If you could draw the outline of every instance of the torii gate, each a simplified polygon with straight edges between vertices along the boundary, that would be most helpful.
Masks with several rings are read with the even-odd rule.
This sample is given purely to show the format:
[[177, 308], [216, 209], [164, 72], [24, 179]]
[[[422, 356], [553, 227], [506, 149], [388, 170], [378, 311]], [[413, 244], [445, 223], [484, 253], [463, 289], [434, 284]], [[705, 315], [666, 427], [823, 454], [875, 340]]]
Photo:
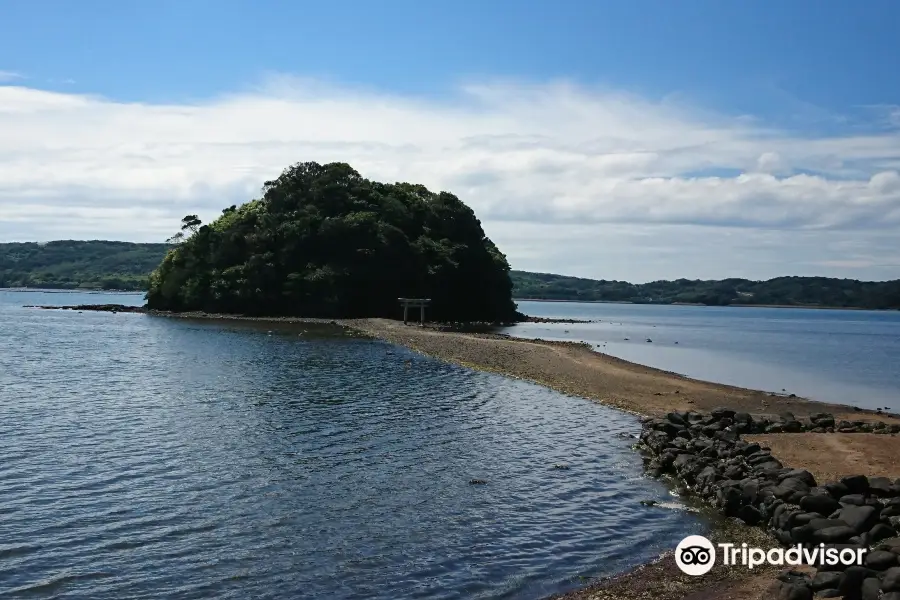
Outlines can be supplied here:
[[405, 325], [408, 320], [408, 309], [411, 307], [418, 307], [420, 310], [420, 324], [424, 327], [425, 319], [425, 307], [430, 303], [431, 299], [419, 298], [398, 298], [398, 300], [403, 307], [403, 321]]

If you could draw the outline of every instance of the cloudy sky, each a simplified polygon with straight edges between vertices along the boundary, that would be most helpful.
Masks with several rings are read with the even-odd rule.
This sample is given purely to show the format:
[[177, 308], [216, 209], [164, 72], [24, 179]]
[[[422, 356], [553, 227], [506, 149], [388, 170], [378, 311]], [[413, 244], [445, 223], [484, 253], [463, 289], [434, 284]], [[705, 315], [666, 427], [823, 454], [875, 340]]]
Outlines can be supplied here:
[[433, 189], [451, 191], [473, 207], [514, 268], [637, 282], [663, 278], [769, 277], [793, 274], [878, 279], [900, 278], [900, 40], [900, 6], [889, 2], [581, 2], [457, 2], [449, 9], [408, 1], [310, 3], [220, 1], [135, 3], [39, 1], [4, 4], [0, 35], [0, 241], [75, 239], [165, 240], [188, 212], [212, 218], [224, 207], [256, 197], [262, 184], [294, 161], [346, 161], [368, 178], [422, 183]]

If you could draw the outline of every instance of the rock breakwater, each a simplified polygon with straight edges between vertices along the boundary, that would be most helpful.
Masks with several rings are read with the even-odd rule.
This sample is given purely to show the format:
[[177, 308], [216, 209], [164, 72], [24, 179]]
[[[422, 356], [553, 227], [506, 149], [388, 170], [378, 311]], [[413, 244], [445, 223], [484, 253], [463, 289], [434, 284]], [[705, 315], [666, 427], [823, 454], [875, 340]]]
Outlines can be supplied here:
[[786, 546], [800, 545], [811, 549], [866, 550], [864, 564], [846, 567], [842, 565], [819, 565], [816, 574], [789, 572], [781, 574], [771, 588], [772, 598], [798, 599], [820, 597], [839, 597], [864, 600], [900, 600], [900, 479], [854, 475], [821, 485], [809, 471], [785, 467], [768, 448], [741, 439], [742, 433], [806, 432], [850, 432], [896, 434], [900, 429], [897, 425], [836, 420], [830, 413], [816, 413], [798, 420], [793, 415], [761, 416], [720, 408], [705, 414], [690, 412], [670, 412], [664, 418], [643, 418], [640, 442], [648, 472], [657, 477], [667, 475], [674, 478], [680, 488], [700, 498], [728, 517], [769, 530], [779, 542]]

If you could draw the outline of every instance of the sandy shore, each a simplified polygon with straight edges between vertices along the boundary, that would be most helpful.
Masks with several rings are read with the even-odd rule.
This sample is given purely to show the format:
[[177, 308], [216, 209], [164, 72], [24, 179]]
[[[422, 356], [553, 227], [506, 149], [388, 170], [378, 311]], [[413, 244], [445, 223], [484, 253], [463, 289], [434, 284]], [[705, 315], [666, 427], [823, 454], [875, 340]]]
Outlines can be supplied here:
[[596, 352], [586, 345], [577, 343], [525, 340], [498, 335], [439, 331], [384, 319], [360, 319], [341, 322], [375, 337], [410, 348], [432, 357], [477, 369], [532, 381], [565, 393], [585, 397], [616, 408], [641, 415], [662, 415], [674, 410], [690, 410], [705, 411], [724, 406], [754, 414], [777, 414], [789, 411], [798, 417], [818, 412], [831, 412], [839, 419], [896, 422], [900, 419], [843, 405], [814, 402], [798, 397], [774, 396], [769, 393], [697, 380], [629, 362]]
[[[365, 319], [340, 322], [374, 337], [398, 344], [438, 359], [480, 370], [531, 381], [564, 393], [580, 396], [639, 415], [661, 415], [674, 410], [708, 411], [723, 406], [755, 414], [776, 414], [790, 412], [799, 417], [819, 412], [832, 412], [837, 419], [900, 422], [896, 417], [843, 405], [820, 403], [797, 397], [772, 396], [768, 393], [691, 379], [597, 353], [584, 344], [523, 340], [488, 334], [445, 332], [382, 319]], [[643, 599], [666, 600], [769, 600], [774, 569], [748, 571], [718, 566], [702, 577], [690, 577], [680, 573], [670, 552], [656, 562], [558, 597], [567, 600]], [[900, 437], [870, 434], [817, 434], [808, 433], [752, 436], [766, 445], [788, 466], [808, 469], [822, 482], [861, 472], [870, 475], [900, 476]], [[758, 547], [773, 548], [780, 545], [762, 530], [723, 522], [714, 529], [712, 537], [739, 543], [745, 541]]]

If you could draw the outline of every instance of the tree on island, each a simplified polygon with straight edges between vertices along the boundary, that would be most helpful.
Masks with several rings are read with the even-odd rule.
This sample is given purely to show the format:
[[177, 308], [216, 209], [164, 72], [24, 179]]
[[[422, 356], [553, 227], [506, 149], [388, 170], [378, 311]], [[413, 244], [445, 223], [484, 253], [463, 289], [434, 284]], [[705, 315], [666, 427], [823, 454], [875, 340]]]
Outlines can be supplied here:
[[288, 167], [278, 179], [264, 183], [262, 198], [228, 208], [214, 221], [204, 226], [194, 214], [182, 219], [182, 231], [169, 239], [176, 244], [151, 276], [147, 300], [150, 309], [231, 313], [266, 316], [283, 315], [331, 317], [398, 316], [398, 297], [431, 297], [429, 313], [434, 320], [510, 322], [519, 318], [511, 297], [512, 285], [506, 258], [485, 234], [473, 211], [450, 192], [433, 193], [423, 186], [408, 183], [384, 184], [365, 179], [347, 164], [306, 162]]

